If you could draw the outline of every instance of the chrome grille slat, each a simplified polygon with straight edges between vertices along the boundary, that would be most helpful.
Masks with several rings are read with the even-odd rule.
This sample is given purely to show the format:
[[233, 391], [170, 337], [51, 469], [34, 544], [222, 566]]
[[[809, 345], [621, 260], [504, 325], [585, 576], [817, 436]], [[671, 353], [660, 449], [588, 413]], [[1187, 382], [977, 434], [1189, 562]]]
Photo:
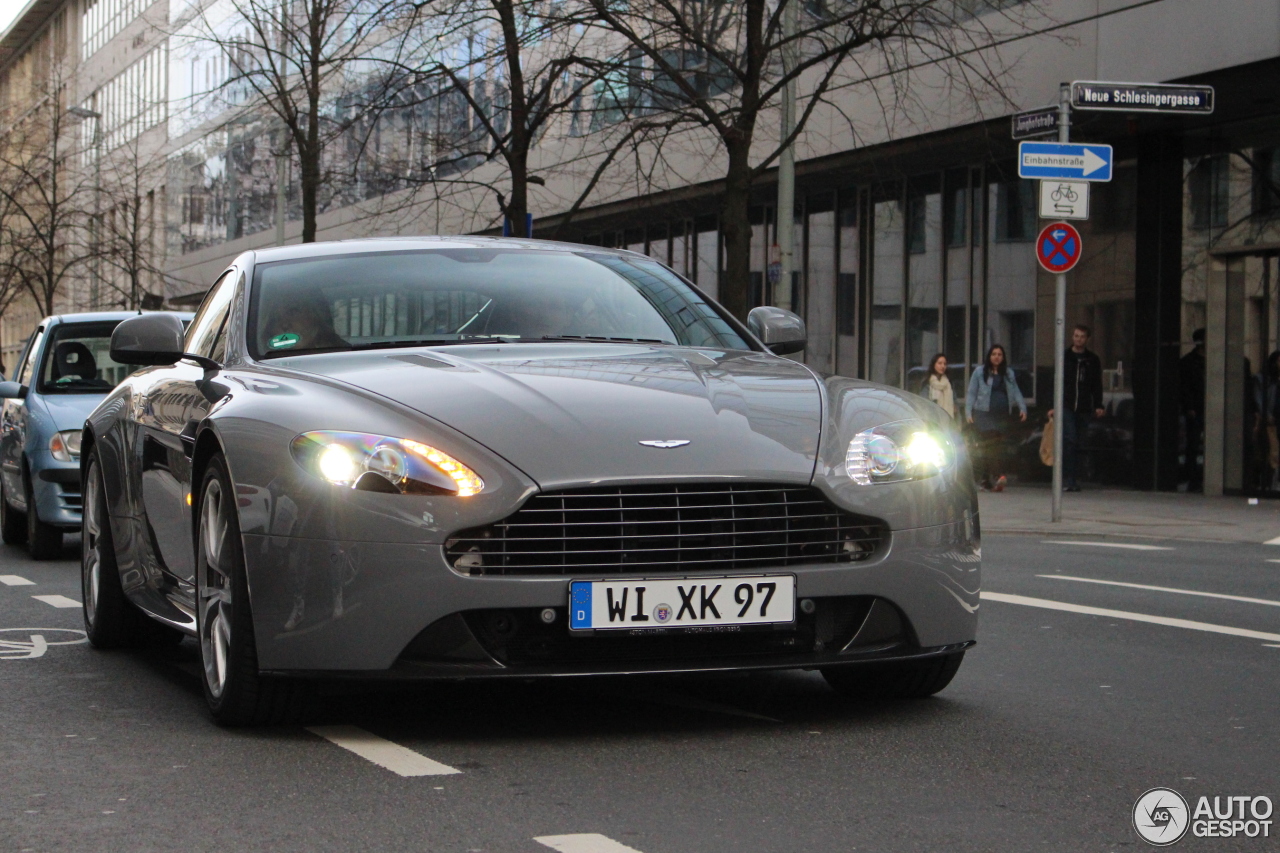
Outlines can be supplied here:
[[881, 522], [839, 510], [813, 487], [754, 483], [661, 484], [577, 489], [537, 494], [511, 516], [490, 526], [458, 533], [445, 545], [449, 561], [465, 573], [492, 575], [576, 575], [632, 573], [638, 569], [651, 573], [675, 573], [691, 567], [700, 570], [775, 567], [804, 563], [837, 563], [863, 561], [879, 549], [886, 535]]

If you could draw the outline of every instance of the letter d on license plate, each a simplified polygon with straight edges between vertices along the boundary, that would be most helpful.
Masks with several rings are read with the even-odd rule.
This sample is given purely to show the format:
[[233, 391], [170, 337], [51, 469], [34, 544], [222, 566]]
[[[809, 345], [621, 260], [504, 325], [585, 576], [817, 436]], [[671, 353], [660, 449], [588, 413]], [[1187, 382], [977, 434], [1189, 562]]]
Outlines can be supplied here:
[[757, 576], [681, 579], [597, 581], [572, 581], [570, 585], [570, 629], [575, 630], [690, 628], [790, 623], [795, 619], [795, 579], [793, 575]]

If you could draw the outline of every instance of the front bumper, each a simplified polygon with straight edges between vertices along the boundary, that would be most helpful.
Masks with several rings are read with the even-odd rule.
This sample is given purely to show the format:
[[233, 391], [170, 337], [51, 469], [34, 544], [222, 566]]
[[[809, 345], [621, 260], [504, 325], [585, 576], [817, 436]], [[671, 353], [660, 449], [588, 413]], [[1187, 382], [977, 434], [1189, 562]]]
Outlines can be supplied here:
[[32, 461], [32, 487], [38, 518], [44, 523], [70, 529], [77, 529], [81, 526], [82, 510], [81, 480], [78, 462], [63, 463], [51, 459], [40, 462]]
[[[441, 545], [302, 539], [255, 534], [244, 535], [259, 666], [275, 674], [413, 677], [476, 677], [808, 667], [933, 655], [964, 649], [975, 641], [980, 580], [980, 556], [976, 518], [949, 524], [891, 532], [888, 545], [870, 560], [849, 564], [786, 567], [797, 578], [797, 596], [819, 602], [813, 619], [800, 619], [794, 630], [722, 635], [711, 644], [651, 636], [604, 639], [568, 638], [564, 617], [569, 577], [463, 577], [446, 566]], [[560, 618], [519, 644], [493, 629], [492, 614], [503, 614], [525, 624], [544, 608], [559, 608]], [[666, 652], [645, 653], [648, 643], [668, 645]]]

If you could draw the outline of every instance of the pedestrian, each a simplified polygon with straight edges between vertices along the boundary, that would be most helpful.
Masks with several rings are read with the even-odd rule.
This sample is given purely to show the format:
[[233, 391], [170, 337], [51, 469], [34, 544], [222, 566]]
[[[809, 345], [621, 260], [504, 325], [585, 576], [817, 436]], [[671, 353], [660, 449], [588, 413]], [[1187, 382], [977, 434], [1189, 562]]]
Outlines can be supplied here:
[[1081, 492], [1078, 481], [1079, 451], [1087, 432], [1088, 425], [1092, 417], [1103, 417], [1104, 412], [1101, 359], [1086, 347], [1092, 333], [1088, 326], [1080, 324], [1073, 329], [1071, 346], [1065, 351], [1063, 413], [1049, 412], [1051, 418], [1056, 417], [1057, 428], [1062, 430], [1063, 466], [1064, 491]]
[[1184, 421], [1185, 449], [1183, 468], [1183, 479], [1187, 484], [1188, 491], [1200, 491], [1203, 487], [1203, 471], [1200, 459], [1204, 426], [1205, 385], [1206, 379], [1205, 328], [1194, 330], [1192, 337], [1193, 349], [1182, 357], [1179, 364], [1180, 401]]
[[1257, 420], [1260, 469], [1259, 487], [1263, 490], [1276, 490], [1280, 476], [1280, 441], [1277, 436], [1277, 424], [1280, 420], [1280, 350], [1275, 350], [1267, 357], [1262, 370], [1255, 378], [1254, 389]]
[[1005, 453], [1006, 434], [1011, 426], [1014, 408], [1019, 411], [1019, 421], [1025, 421], [1027, 417], [1026, 402], [1017, 384], [1015, 370], [1008, 364], [1004, 348], [996, 343], [988, 350], [984, 363], [971, 377], [966, 398], [967, 420], [974, 425], [979, 435], [981, 484], [984, 489], [1002, 491], [1007, 483]]
[[947, 372], [948, 364], [946, 354], [939, 353], [933, 357], [930, 363], [928, 374], [922, 383], [919, 393], [934, 402], [947, 413], [950, 418], [954, 419], [956, 413], [953, 387]]

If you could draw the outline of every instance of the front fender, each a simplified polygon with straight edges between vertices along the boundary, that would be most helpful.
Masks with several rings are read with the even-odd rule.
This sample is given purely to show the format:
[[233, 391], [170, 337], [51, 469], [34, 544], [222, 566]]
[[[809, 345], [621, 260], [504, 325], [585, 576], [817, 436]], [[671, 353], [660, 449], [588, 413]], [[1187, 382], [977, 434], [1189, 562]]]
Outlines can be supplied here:
[[[882, 385], [832, 375], [823, 382], [827, 417], [814, 476], [814, 484], [838, 504], [852, 511], [882, 519], [894, 530], [912, 529], [967, 521], [977, 527], [978, 501], [966, 447], [955, 424], [939, 406], [916, 395]], [[849, 441], [859, 432], [879, 425], [907, 419], [919, 419], [935, 428], [949, 433], [957, 454], [955, 464], [941, 474], [919, 480], [896, 483], [861, 485], [853, 482], [846, 473], [845, 459]]]

